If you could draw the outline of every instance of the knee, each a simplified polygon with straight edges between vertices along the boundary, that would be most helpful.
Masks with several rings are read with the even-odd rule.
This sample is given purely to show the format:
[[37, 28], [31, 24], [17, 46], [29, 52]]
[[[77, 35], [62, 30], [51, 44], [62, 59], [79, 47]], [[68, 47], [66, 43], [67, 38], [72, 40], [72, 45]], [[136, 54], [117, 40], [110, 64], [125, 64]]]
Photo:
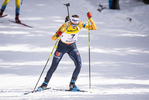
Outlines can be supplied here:
[[82, 63], [80, 62], [78, 62], [77, 66], [79, 66], [77, 67], [81, 69], [82, 65]]

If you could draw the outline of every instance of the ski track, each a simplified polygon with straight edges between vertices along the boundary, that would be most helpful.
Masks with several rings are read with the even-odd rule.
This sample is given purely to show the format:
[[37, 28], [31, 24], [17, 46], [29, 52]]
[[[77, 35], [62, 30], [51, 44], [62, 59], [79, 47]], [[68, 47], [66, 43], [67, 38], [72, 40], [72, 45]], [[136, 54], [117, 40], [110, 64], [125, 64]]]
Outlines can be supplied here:
[[[3, 18], [0, 18], [0, 100], [50, 100], [48, 99], [57, 100], [148, 100], [149, 98], [149, 50], [149, 27], [148, 13], [149, 5], [146, 5], [139, 0], [120, 0], [120, 6], [121, 10], [113, 10], [105, 9], [100, 12], [97, 11], [99, 2], [108, 8], [108, 2], [104, 0], [59, 0], [50, 1], [52, 0], [25, 0], [21, 6], [20, 18], [23, 23], [34, 27], [33, 29], [9, 22], [8, 20], [14, 20], [15, 10], [14, 0], [10, 0], [4, 13], [9, 15]], [[75, 14], [79, 15], [81, 21], [87, 22], [86, 12], [87, 13], [89, 9], [97, 26], [97, 31], [91, 31], [91, 59], [92, 87], [91, 92], [84, 93], [55, 91], [49, 90], [38, 93], [32, 93], [28, 95], [24, 95], [25, 92], [28, 92], [33, 90], [46, 61], [56, 41], [51, 41], [51, 37], [64, 22], [65, 16], [67, 16], [67, 8], [62, 4], [70, 2], [70, 15]], [[80, 32], [77, 43], [79, 51], [80, 51], [82, 60], [82, 69], [80, 75], [76, 84], [80, 89], [89, 91], [88, 66], [88, 34], [87, 30], [83, 29]], [[49, 83], [49, 87], [60, 89], [68, 89], [71, 76], [74, 69], [73, 63], [66, 53]], [[50, 66], [52, 58], [52, 56], [38, 85], [41, 85]], [[1, 0], [0, 5], [4, 2]], [[130, 17], [132, 21], [129, 20]]]

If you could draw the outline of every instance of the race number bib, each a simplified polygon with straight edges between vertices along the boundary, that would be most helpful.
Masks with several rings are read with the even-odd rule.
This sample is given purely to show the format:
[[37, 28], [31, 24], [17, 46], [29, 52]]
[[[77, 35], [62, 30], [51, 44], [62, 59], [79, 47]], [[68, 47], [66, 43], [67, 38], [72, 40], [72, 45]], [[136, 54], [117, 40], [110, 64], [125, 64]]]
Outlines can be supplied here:
[[64, 43], [69, 43], [67, 44], [72, 43], [73, 43], [77, 40], [78, 34], [78, 33], [73, 34], [69, 34], [63, 33], [61, 39]]

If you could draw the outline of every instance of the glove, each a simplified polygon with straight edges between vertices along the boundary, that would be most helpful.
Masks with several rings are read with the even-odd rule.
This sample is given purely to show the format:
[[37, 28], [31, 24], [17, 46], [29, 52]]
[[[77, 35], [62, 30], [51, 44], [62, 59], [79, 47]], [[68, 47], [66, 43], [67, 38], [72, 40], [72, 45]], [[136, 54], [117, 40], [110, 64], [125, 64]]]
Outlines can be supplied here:
[[57, 39], [57, 36], [55, 34], [52, 38], [53, 41]]
[[92, 16], [91, 12], [88, 12], [87, 15], [88, 18], [91, 18]]
[[65, 23], [70, 20], [69, 16], [66, 16], [65, 21]]

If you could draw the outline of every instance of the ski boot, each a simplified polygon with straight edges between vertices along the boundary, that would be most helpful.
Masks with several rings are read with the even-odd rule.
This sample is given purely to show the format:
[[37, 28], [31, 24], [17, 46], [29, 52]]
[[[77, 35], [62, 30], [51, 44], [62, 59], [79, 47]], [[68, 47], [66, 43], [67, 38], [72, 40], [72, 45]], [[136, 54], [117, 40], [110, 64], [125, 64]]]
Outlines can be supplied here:
[[16, 23], [21, 23], [21, 21], [19, 19], [19, 15], [16, 15], [15, 19]]
[[2, 17], [3, 13], [3, 12], [0, 8], [0, 17]]
[[70, 91], [74, 91], [79, 92], [81, 90], [79, 89], [78, 88], [75, 84], [76, 80], [77, 79], [73, 77], [71, 80], [70, 85], [69, 84]]
[[48, 82], [49, 81], [45, 79], [45, 80], [40, 87], [38, 87], [37, 91], [40, 91], [48, 89], [47, 88]]

